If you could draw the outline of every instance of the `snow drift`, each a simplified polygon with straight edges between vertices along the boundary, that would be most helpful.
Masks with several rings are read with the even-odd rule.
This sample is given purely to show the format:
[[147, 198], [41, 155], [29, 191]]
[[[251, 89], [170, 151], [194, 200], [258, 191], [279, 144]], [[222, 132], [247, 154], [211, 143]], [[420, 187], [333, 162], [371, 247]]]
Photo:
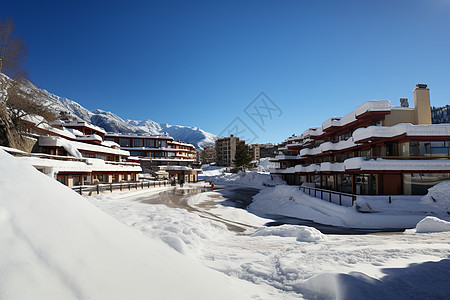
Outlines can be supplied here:
[[100, 210], [65, 186], [39, 172], [31, 166], [14, 158], [0, 150], [0, 241], [1, 256], [0, 261], [0, 299], [194, 299], [248, 299], [254, 297], [270, 298], [261, 287], [239, 280], [231, 278], [212, 270], [184, 257], [160, 241], [144, 236], [138, 231], [123, 224]]

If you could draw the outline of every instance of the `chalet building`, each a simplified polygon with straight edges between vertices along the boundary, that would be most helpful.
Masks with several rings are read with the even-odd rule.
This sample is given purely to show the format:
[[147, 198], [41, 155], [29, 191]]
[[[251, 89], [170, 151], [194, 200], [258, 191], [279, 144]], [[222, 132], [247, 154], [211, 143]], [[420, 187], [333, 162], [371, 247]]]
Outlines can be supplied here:
[[127, 162], [130, 153], [120, 149], [118, 144], [102, 140], [107, 133], [102, 129], [86, 122], [74, 121], [69, 122], [57, 121], [50, 124], [42, 123], [36, 126], [33, 136], [37, 141], [32, 154], [14, 149], [4, 149], [9, 153], [32, 164], [38, 170], [56, 179], [65, 185], [72, 186], [131, 181], [138, 181], [138, 173], [142, 170], [138, 163], [132, 162]]
[[342, 117], [334, 117], [323, 122], [321, 127], [308, 128], [301, 134], [288, 137], [278, 150], [282, 153], [272, 160], [280, 163], [280, 168], [272, 170], [272, 174], [280, 174], [290, 184], [301, 185], [305, 183], [320, 188], [362, 195], [418, 195], [425, 194], [428, 188], [442, 181], [450, 180], [450, 124], [431, 124], [430, 92], [426, 84], [418, 84], [414, 90], [414, 107], [409, 107], [407, 99], [401, 98], [402, 106], [394, 106], [387, 100], [365, 102], [350, 113]]
[[225, 166], [230, 167], [234, 166], [234, 162], [236, 153], [236, 148], [239, 143], [245, 144], [245, 140], [240, 140], [239, 137], [234, 137], [232, 134], [228, 137], [224, 137], [216, 140], [215, 144], [216, 160], [216, 164], [220, 166]]

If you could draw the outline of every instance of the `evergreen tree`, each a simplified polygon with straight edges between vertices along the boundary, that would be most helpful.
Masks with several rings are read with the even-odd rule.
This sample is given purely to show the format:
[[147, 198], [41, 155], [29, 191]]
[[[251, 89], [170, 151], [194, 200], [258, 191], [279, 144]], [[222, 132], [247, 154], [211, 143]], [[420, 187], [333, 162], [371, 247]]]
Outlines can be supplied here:
[[251, 157], [248, 151], [248, 150], [247, 146], [243, 143], [238, 143], [236, 147], [236, 153], [234, 161], [233, 161], [236, 167], [240, 169], [244, 170], [249, 167], [251, 161]]

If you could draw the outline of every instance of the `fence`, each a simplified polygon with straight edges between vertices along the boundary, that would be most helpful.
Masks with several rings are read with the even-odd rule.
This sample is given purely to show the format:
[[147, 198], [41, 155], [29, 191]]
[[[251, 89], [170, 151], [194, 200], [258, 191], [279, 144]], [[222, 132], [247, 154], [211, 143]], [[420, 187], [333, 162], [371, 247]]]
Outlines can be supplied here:
[[124, 183], [110, 183], [106, 184], [86, 185], [74, 186], [70, 187], [81, 195], [86, 194], [90, 195], [94, 193], [99, 194], [102, 192], [108, 192], [130, 190], [135, 190], [147, 188], [158, 187], [163, 187], [171, 185], [170, 181], [165, 180], [163, 181], [147, 181]]
[[355, 201], [357, 196], [353, 194], [351, 194], [339, 192], [323, 189], [317, 188], [313, 188], [301, 186], [298, 188], [304, 192], [304, 193], [321, 199], [327, 201], [331, 203], [337, 204], [341, 206], [346, 206], [350, 207], [353, 206], [354, 202]]

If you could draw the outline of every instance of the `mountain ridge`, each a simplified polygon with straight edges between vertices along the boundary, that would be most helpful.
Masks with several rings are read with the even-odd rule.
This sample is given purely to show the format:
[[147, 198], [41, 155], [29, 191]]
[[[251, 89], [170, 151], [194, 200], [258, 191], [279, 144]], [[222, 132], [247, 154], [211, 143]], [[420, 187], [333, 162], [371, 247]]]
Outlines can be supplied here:
[[[156, 135], [166, 133], [176, 140], [192, 144], [198, 149], [202, 150], [205, 145], [213, 144], [218, 137], [214, 134], [205, 131], [195, 126], [172, 125], [167, 123], [159, 123], [150, 119], [144, 120], [139, 120], [123, 119], [113, 112], [101, 109], [89, 110], [84, 107], [77, 102], [67, 98], [58, 96], [44, 89], [40, 89], [30, 81], [24, 81], [21, 87], [22, 92], [29, 94], [35, 102], [46, 106], [58, 115], [88, 122], [103, 128], [106, 132], [123, 133], [135, 133]], [[0, 72], [1, 78], [0, 77], [1, 89], [4, 90], [6, 85], [10, 83], [11, 79]]]

